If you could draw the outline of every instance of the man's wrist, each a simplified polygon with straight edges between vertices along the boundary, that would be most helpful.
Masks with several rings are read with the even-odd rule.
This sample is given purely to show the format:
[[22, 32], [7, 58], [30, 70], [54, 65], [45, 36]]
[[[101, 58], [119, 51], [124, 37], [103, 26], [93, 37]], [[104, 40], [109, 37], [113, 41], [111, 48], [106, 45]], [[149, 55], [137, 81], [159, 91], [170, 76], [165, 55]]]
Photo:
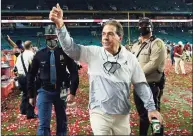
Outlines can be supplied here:
[[147, 111], [149, 112], [156, 111], [156, 107], [153, 105], [149, 107], [148, 107]]
[[62, 19], [58, 24], [56, 24], [57, 29], [61, 29], [64, 25], [64, 23]]

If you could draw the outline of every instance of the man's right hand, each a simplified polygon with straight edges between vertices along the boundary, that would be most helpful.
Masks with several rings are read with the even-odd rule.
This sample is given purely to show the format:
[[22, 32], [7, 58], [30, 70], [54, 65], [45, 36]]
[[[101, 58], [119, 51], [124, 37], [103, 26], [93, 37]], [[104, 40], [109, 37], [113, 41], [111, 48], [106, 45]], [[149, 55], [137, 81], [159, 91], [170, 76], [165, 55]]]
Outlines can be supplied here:
[[61, 28], [64, 24], [63, 19], [63, 11], [60, 7], [58, 3], [57, 4], [55, 8], [54, 6], [50, 12], [49, 17], [49, 19], [55, 23], [57, 28]]
[[29, 98], [29, 102], [34, 108], [36, 103], [35, 99], [36, 98]]

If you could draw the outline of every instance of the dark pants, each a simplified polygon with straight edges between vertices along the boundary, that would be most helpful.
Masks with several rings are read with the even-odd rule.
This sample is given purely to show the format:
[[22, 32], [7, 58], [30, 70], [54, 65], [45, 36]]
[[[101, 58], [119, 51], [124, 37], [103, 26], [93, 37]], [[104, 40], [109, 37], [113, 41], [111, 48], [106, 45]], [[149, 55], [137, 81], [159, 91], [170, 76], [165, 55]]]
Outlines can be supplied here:
[[162, 76], [158, 85], [160, 90], [158, 97], [158, 111], [160, 112], [161, 98], [163, 95], [163, 91], [165, 87], [166, 79], [165, 73], [163, 72]]
[[170, 55], [171, 59], [171, 64], [173, 65], [175, 63], [174, 56], [175, 55]]
[[163, 95], [163, 90], [164, 89], [160, 90], [158, 97], [158, 105], [157, 109], [160, 113], [161, 110], [160, 108], [161, 102], [161, 98]]
[[[147, 136], [148, 130], [150, 123], [148, 117], [148, 111], [144, 108], [144, 104], [142, 100], [139, 97], [135, 91], [134, 92], [134, 100], [138, 113], [140, 117], [140, 131], [139, 129], [140, 136]], [[160, 102], [161, 96], [158, 95], [161, 95], [159, 86], [154, 83], [150, 84], [149, 85], [153, 95], [153, 97], [155, 104], [157, 110], [159, 111], [160, 107]], [[162, 136], [163, 134], [163, 127], [162, 125], [161, 132], [161, 133], [157, 135]]]
[[21, 90], [23, 93], [21, 102], [20, 109], [21, 114], [26, 114], [28, 118], [29, 117], [32, 117], [34, 114], [34, 108], [30, 103], [29, 105], [29, 100], [27, 88], [27, 80], [26, 76], [20, 75], [18, 78], [18, 80]]
[[55, 108], [57, 128], [56, 133], [57, 136], [66, 136], [67, 132], [67, 119], [65, 109], [66, 111], [66, 103], [62, 100], [60, 98], [60, 93], [55, 91], [47, 91], [42, 88], [41, 87], [38, 91], [38, 96], [37, 105], [38, 109], [39, 125], [37, 133], [37, 135], [46, 136], [50, 136], [50, 128], [52, 109], [52, 104], [53, 104]]

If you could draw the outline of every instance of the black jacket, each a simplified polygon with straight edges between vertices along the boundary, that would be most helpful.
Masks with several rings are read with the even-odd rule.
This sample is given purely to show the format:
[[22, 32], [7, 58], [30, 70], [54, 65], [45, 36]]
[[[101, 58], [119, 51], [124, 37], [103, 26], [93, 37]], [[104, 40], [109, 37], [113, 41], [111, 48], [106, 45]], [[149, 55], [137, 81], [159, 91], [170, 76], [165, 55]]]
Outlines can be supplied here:
[[[63, 81], [67, 82], [65, 83], [69, 82], [69, 78], [68, 77], [69, 75], [67, 71], [66, 72], [66, 68], [68, 68], [70, 75], [70, 93], [75, 96], [79, 83], [78, 68], [76, 63], [63, 52], [62, 48], [58, 47], [57, 46], [54, 50], [55, 59], [56, 67], [56, 91], [60, 91], [61, 86]], [[39, 77], [42, 83], [50, 83], [50, 49], [46, 47], [46, 48], [43, 49], [37, 52], [32, 61], [32, 63], [31, 67], [27, 76], [27, 82], [28, 96], [31, 98], [33, 98], [35, 94], [36, 91], [34, 85], [35, 87], [34, 81], [39, 69]]]

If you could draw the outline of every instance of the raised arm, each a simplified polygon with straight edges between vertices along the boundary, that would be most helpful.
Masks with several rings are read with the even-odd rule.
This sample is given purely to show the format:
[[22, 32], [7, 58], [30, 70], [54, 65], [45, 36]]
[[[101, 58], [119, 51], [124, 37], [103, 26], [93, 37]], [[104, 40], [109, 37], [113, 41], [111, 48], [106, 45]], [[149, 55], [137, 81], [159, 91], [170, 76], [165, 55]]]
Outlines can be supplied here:
[[9, 35], [7, 35], [7, 39], [11, 46], [13, 47], [17, 47], [16, 43], [11, 39]]
[[57, 28], [56, 32], [60, 43], [64, 52], [70, 57], [75, 60], [78, 61], [89, 63], [90, 59], [93, 55], [95, 49], [92, 49], [97, 47], [92, 46], [85, 46], [76, 44], [70, 36], [67, 30], [63, 21], [63, 12], [58, 3], [55, 8], [54, 6], [50, 12], [49, 16], [50, 20], [51, 20], [55, 23]]

